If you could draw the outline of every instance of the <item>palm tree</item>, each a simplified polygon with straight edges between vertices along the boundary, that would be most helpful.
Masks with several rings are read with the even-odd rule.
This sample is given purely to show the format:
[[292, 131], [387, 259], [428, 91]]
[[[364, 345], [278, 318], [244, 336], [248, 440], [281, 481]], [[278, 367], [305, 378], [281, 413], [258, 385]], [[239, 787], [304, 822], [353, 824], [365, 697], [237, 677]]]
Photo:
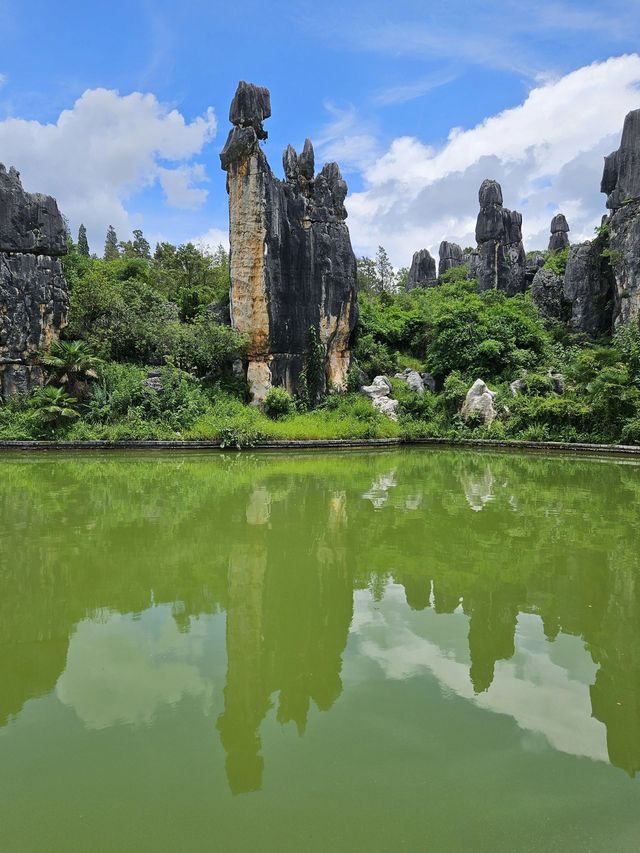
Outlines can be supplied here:
[[65, 387], [67, 392], [77, 397], [85, 396], [87, 389], [87, 382], [89, 378], [98, 378], [97, 369], [101, 363], [84, 341], [75, 341], [55, 340], [43, 358], [44, 364], [49, 367], [55, 380]]
[[64, 422], [79, 417], [79, 413], [74, 407], [76, 400], [72, 397], [62, 388], [51, 386], [46, 386], [35, 391], [30, 398], [29, 405], [30, 409], [44, 420], [52, 429]]

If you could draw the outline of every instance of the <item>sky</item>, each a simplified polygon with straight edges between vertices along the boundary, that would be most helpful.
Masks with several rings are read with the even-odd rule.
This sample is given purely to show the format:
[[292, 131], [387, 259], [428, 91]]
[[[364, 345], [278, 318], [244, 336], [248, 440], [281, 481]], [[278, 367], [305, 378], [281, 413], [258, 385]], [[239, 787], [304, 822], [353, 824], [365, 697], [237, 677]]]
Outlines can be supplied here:
[[434, 3], [415, 0], [326, 0], [322, 3], [244, 0], [241, 5], [197, 0], [112, 0], [108, 3], [0, 0], [3, 49], [0, 59], [0, 162], [19, 169], [26, 189], [55, 195], [75, 234], [81, 222], [86, 225], [92, 250], [101, 254], [108, 224], [124, 239], [140, 227], [150, 241], [226, 243], [228, 222], [225, 180], [218, 158], [229, 129], [228, 108], [239, 79], [270, 88], [272, 107], [265, 150], [275, 174], [282, 176], [281, 153], [289, 142], [299, 151], [307, 135], [314, 142], [318, 169], [325, 160], [337, 160], [349, 185], [348, 222], [356, 255], [373, 254], [382, 243], [396, 266], [409, 266], [413, 252], [426, 247], [435, 254], [442, 238], [472, 246], [480, 182], [489, 176], [502, 184], [505, 206], [522, 211], [525, 249], [546, 248], [550, 220], [556, 211], [567, 214], [573, 243], [591, 237], [606, 208], [599, 190], [603, 156], [618, 147], [625, 114], [640, 107], [640, 0], [594, 2], [502, 0], [500, 4], [461, 0]]

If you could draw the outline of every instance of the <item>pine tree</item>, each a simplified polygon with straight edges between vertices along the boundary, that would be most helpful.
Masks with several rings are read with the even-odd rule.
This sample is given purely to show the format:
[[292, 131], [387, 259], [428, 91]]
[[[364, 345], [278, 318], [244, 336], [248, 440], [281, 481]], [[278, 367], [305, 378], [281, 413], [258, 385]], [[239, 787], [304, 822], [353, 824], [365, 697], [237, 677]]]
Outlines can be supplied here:
[[133, 254], [137, 257], [141, 257], [147, 259], [151, 259], [151, 254], [150, 245], [146, 239], [144, 238], [142, 230], [137, 229], [133, 231], [133, 239], [132, 246]]
[[89, 244], [88, 244], [86, 228], [82, 223], [79, 228], [78, 235], [77, 249], [79, 254], [88, 257], [90, 254]]
[[375, 260], [377, 283], [380, 292], [392, 292], [394, 289], [394, 270], [384, 247], [379, 245]]
[[118, 258], [120, 255], [118, 240], [114, 227], [110, 225], [108, 228], [105, 241], [104, 252], [104, 260], [112, 260]]

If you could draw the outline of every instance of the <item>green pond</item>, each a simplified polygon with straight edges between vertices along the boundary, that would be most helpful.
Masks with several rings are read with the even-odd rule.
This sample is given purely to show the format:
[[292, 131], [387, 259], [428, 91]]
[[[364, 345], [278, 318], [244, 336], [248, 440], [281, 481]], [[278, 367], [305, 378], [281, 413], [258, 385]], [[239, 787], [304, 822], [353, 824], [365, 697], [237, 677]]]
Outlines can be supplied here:
[[635, 851], [640, 843], [640, 464], [629, 460], [424, 449], [385, 452], [10, 454], [0, 456], [0, 853], [89, 853], [226, 851], [510, 851]]

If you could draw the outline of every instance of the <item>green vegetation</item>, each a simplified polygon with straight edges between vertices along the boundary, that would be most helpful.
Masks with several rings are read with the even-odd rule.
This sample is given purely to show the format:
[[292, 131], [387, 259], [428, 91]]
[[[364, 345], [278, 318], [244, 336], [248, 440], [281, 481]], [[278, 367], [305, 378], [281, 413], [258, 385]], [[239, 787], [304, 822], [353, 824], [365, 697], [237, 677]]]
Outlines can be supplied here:
[[[228, 256], [222, 247], [210, 254], [191, 244], [176, 247], [163, 242], [152, 252], [141, 231], [121, 243], [110, 228], [102, 260], [89, 255], [84, 229], [64, 262], [70, 289], [70, 324], [42, 359], [48, 385], [30, 396], [12, 398], [0, 407], [0, 439], [212, 439], [229, 446], [250, 446], [263, 440], [398, 437], [480, 438], [640, 443], [640, 329], [636, 323], [620, 329], [613, 339], [594, 341], [571, 335], [563, 325], [543, 322], [528, 295], [508, 299], [496, 290], [478, 294], [464, 267], [448, 270], [438, 287], [408, 292], [398, 288], [407, 270], [394, 274], [382, 247], [375, 258], [359, 260], [360, 316], [353, 349], [357, 362], [349, 372], [346, 394], [323, 393], [323, 353], [314, 328], [310, 329], [304, 368], [297, 399], [278, 387], [269, 392], [262, 411], [248, 404], [246, 382], [233, 371], [233, 362], [243, 355], [245, 340], [222, 321], [228, 308]], [[489, 428], [474, 420], [464, 422], [459, 413], [468, 388], [480, 376], [497, 394], [494, 403], [498, 416]], [[391, 378], [394, 396], [400, 401], [397, 423], [382, 417], [358, 391], [364, 374], [369, 381], [381, 373]], [[394, 374], [406, 368], [430, 372], [436, 381], [437, 393], [416, 394]], [[566, 261], [566, 251], [548, 255], [546, 264], [559, 269]], [[508, 385], [520, 378], [520, 392], [514, 398]]]

